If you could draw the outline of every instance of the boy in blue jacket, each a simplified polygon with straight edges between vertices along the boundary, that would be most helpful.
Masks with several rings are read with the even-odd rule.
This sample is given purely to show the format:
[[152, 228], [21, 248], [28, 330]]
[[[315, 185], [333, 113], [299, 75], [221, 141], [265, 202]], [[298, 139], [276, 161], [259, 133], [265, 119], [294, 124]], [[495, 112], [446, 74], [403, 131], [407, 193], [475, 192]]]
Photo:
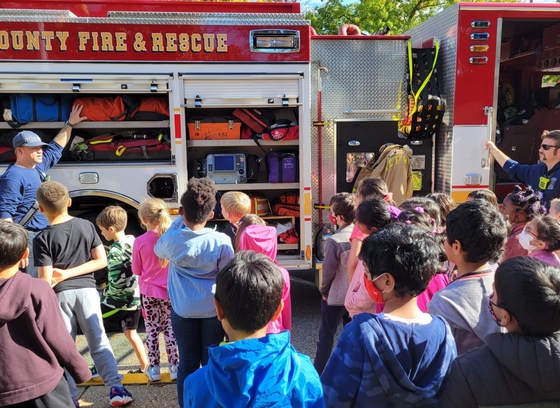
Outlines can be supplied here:
[[298, 354], [291, 344], [289, 331], [266, 335], [267, 323], [278, 318], [283, 308], [282, 295], [284, 282], [282, 275], [275, 264], [267, 256], [250, 251], [242, 251], [217, 274], [214, 301], [218, 317], [231, 342], [209, 347], [209, 363], [187, 377], [184, 384], [184, 407], [226, 407], [231, 408], [257, 406], [324, 407], [323, 392], [319, 378], [308, 356]]
[[417, 296], [425, 291], [430, 281], [438, 270], [442, 251], [437, 237], [419, 226], [397, 223], [388, 225], [369, 236], [364, 240], [360, 255], [365, 267], [364, 285], [369, 295], [376, 304], [385, 303], [384, 312], [376, 314], [364, 313], [356, 315], [344, 329], [321, 377], [326, 406], [335, 408], [350, 407], [396, 407], [400, 408], [435, 407], [442, 383], [456, 355], [455, 343], [449, 327], [443, 318], [421, 312], [417, 304]]

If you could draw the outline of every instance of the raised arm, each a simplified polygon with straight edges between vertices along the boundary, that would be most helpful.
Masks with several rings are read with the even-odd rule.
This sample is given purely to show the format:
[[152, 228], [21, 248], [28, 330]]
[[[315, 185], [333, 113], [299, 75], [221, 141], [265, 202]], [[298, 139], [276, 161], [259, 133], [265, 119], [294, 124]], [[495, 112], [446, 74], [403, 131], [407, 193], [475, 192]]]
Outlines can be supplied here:
[[499, 149], [497, 148], [493, 142], [487, 141], [484, 144], [484, 148], [485, 150], [489, 150], [489, 152], [499, 164], [502, 168], [503, 167], [506, 161], [510, 159], [510, 157], [508, 156]]
[[74, 104], [72, 108], [68, 120], [53, 140], [58, 144], [64, 148], [70, 139], [72, 128], [75, 125], [88, 118], [80, 116], [83, 106], [78, 104]]

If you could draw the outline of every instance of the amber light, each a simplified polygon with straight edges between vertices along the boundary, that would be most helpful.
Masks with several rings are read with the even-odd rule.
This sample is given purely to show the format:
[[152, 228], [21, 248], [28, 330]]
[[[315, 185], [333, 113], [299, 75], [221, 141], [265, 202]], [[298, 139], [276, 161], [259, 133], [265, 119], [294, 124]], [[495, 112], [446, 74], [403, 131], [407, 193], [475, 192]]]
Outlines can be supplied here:
[[309, 244], [306, 248], [306, 260], [310, 260], [311, 258], [311, 247]]
[[470, 51], [473, 52], [481, 53], [488, 52], [489, 49], [489, 45], [471, 45], [470, 47]]

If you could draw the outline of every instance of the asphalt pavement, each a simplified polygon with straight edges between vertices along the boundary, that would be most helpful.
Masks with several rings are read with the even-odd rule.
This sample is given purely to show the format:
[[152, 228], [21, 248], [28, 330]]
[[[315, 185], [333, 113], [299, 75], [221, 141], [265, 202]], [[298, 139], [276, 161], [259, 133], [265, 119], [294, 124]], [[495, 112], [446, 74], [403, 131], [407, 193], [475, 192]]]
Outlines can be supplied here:
[[[122, 333], [107, 333], [119, 366], [119, 370], [124, 376], [125, 387], [132, 393], [134, 400], [129, 406], [135, 408], [178, 408], [176, 387], [176, 383], [169, 381], [167, 357], [164, 348], [163, 338], [160, 334], [160, 347], [162, 358], [161, 364], [162, 372], [162, 381], [157, 383], [149, 383], [147, 377], [142, 374], [127, 374], [128, 371], [139, 369], [139, 363], [130, 345]], [[320, 294], [315, 285], [313, 272], [307, 271], [297, 271], [291, 273], [292, 325], [292, 343], [298, 352], [309, 355], [313, 359], [315, 355], [317, 338], [321, 321]], [[109, 407], [109, 388], [103, 385], [101, 379], [95, 379], [80, 387], [80, 403], [82, 407], [91, 407], [96, 408]], [[91, 365], [93, 363], [84, 336], [78, 334], [77, 343], [80, 352]], [[141, 327], [139, 333], [141, 338], [145, 340], [145, 333]]]

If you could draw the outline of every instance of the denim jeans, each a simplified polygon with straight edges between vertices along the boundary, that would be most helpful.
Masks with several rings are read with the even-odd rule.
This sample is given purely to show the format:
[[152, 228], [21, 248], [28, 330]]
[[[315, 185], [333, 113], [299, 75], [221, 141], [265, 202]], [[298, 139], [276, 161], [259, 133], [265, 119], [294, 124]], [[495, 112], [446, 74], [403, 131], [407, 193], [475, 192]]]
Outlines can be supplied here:
[[29, 260], [28, 266], [22, 271], [24, 272], [35, 278], [39, 277], [38, 276], [38, 267], [34, 266], [33, 245], [33, 240], [38, 233], [38, 231], [31, 231], [27, 230], [28, 236], [28, 241], [29, 255], [28, 262]]
[[317, 346], [316, 355], [314, 361], [314, 366], [320, 375], [321, 375], [332, 352], [334, 342], [334, 338], [341, 320], [345, 326], [350, 320], [349, 314], [344, 306], [329, 306], [323, 298], [321, 301], [322, 317], [322, 321], [319, 333], [319, 339]]
[[[122, 382], [123, 377], [118, 371], [118, 366], [109, 341], [106, 335], [103, 324], [102, 319], [99, 294], [95, 288], [83, 288], [81, 289], [67, 290], [57, 293], [59, 304], [64, 322], [68, 331], [74, 340], [76, 339], [77, 324], [79, 324], [86, 338], [92, 359], [99, 374], [105, 384], [111, 387], [115, 386], [122, 387]], [[75, 382], [69, 373], [66, 373], [71, 395], [73, 399], [77, 399], [78, 395], [78, 390]]]
[[225, 334], [220, 321], [216, 317], [210, 318], [183, 318], [177, 314], [172, 309], [171, 316], [171, 320], [177, 343], [179, 352], [179, 363], [177, 379], [178, 399], [180, 408], [183, 408], [183, 384], [186, 377], [195, 371], [202, 365], [206, 365], [208, 361], [208, 347], [215, 344], [222, 342]]

